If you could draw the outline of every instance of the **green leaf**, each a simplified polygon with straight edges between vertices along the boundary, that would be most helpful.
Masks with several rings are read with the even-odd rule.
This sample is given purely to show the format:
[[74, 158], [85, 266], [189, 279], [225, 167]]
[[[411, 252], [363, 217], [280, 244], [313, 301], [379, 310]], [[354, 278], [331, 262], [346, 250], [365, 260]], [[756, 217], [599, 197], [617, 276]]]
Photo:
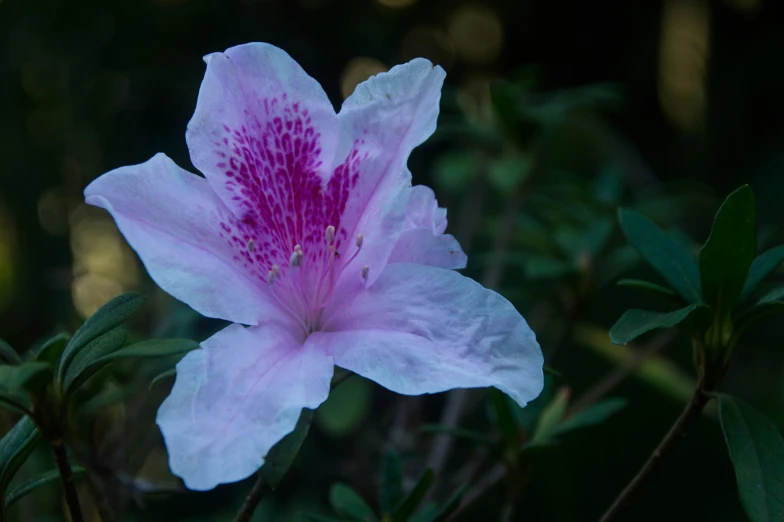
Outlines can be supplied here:
[[542, 410], [536, 427], [530, 441], [530, 444], [537, 445], [544, 443], [551, 439], [562, 420], [566, 411], [571, 393], [568, 387], [561, 387], [547, 406]]
[[40, 438], [40, 434], [33, 421], [26, 417], [24, 417], [0, 439], [0, 499], [4, 496], [10, 482], [27, 458], [32, 452]]
[[27, 403], [27, 399], [26, 392], [35, 394], [45, 387], [51, 381], [52, 373], [52, 369], [48, 364], [41, 362], [27, 362], [18, 366], [4, 365], [0, 365], [0, 396], [23, 405]]
[[655, 329], [675, 327], [685, 319], [697, 308], [698, 304], [692, 304], [680, 309], [666, 313], [635, 309], [626, 311], [611, 329], [609, 333], [611, 341], [616, 344], [626, 344], [643, 334]]
[[486, 446], [493, 446], [497, 443], [494, 439], [484, 434], [467, 429], [441, 425], [437, 424], [429, 424], [421, 426], [420, 431], [423, 433], [439, 433], [446, 434], [451, 436], [480, 444]]
[[457, 490], [453, 494], [442, 507], [434, 522], [446, 522], [459, 506], [462, 498], [468, 488], [469, 483], [465, 483]]
[[[194, 341], [186, 339], [150, 339], [150, 340], [139, 342], [119, 349], [111, 350], [107, 353], [101, 355], [85, 365], [82, 376], [79, 377], [78, 383], [74, 383], [70, 389], [75, 389], [73, 386], [77, 387], [88, 378], [107, 364], [120, 359], [131, 358], [145, 358], [181, 355], [193, 350], [199, 348], [199, 344]], [[95, 354], [100, 353], [96, 350]], [[83, 353], [87, 352], [86, 348]]]
[[784, 520], [784, 441], [773, 423], [752, 407], [736, 398], [720, 393], [719, 402], [721, 424], [735, 471], [741, 501], [751, 522], [776, 522]]
[[489, 170], [489, 179], [498, 190], [507, 191], [514, 189], [524, 182], [532, 171], [532, 161], [530, 157], [518, 155], [513, 156], [505, 156], [492, 163]]
[[406, 522], [423, 500], [433, 481], [434, 477], [432, 470], [427, 469], [420, 478], [408, 496], [395, 511], [392, 516], [392, 522]]
[[421, 509], [421, 510], [409, 517], [408, 522], [434, 522], [439, 513], [439, 510], [437, 504], [430, 502]]
[[67, 366], [62, 383], [63, 394], [68, 395], [74, 391], [100, 368], [96, 363], [101, 358], [120, 348], [124, 344], [126, 337], [125, 331], [121, 326], [102, 334], [94, 339], [81, 349]]
[[716, 215], [711, 233], [700, 254], [700, 271], [704, 300], [715, 308], [718, 317], [728, 317], [731, 311], [739, 301], [751, 266], [756, 253], [755, 208], [754, 195], [746, 184], [728, 196]]
[[176, 368], [171, 368], [160, 373], [151, 380], [150, 384], [148, 389], [152, 389], [157, 383], [167, 378], [176, 376]]
[[303, 443], [306, 438], [314, 415], [314, 411], [310, 409], [303, 409], [293, 431], [280, 440], [268, 453], [265, 459], [261, 472], [266, 482], [272, 489], [276, 488], [290, 468], [294, 461]]
[[303, 515], [309, 519], [315, 522], [343, 522], [344, 519], [331, 517], [315, 513], [305, 512], [304, 511]]
[[784, 261], [784, 244], [767, 251], [755, 258], [751, 266], [741, 294], [741, 301], [747, 299], [754, 291], [762, 280], [779, 267]]
[[0, 339], [0, 363], [11, 364], [20, 364], [22, 360], [15, 350], [6, 342]]
[[58, 379], [63, 380], [67, 369], [71, 362], [79, 351], [97, 338], [121, 325], [137, 311], [143, 304], [146, 298], [141, 294], [130, 292], [116, 297], [103, 306], [80, 327], [68, 343], [63, 352], [57, 368]]
[[610, 417], [625, 407], [628, 403], [627, 399], [619, 398], [612, 398], [597, 403], [586, 409], [574, 415], [567, 418], [561, 423], [557, 427], [553, 435], [556, 436], [578, 429], [597, 425], [602, 423]]
[[384, 455], [381, 472], [381, 478], [379, 492], [379, 502], [382, 513], [385, 514], [391, 513], [396, 506], [401, 502], [404, 497], [402, 464], [398, 454], [391, 450], [387, 450]]
[[367, 415], [370, 405], [372, 387], [367, 380], [356, 377], [347, 380], [330, 392], [328, 399], [316, 410], [316, 422], [320, 429], [326, 434], [333, 437], [342, 437], [358, 428]]
[[334, 483], [330, 489], [329, 494], [329, 503], [338, 514], [348, 517], [353, 520], [367, 522], [376, 521], [377, 518], [370, 507], [357, 492], [347, 485], [340, 483]]
[[516, 423], [506, 395], [502, 392], [492, 387], [489, 393], [496, 421], [501, 433], [507, 448], [511, 449], [517, 447], [519, 436], [519, 431]]
[[61, 333], [45, 341], [41, 346], [31, 352], [31, 361], [39, 361], [48, 363], [53, 368], [57, 366], [59, 358], [65, 347], [70, 337], [65, 333]]
[[637, 279], [622, 279], [617, 282], [617, 286], [621, 286], [637, 288], [657, 296], [662, 297], [668, 300], [672, 300], [673, 298], [678, 299], [678, 294], [669, 288], [643, 280]]
[[629, 243], [637, 249], [653, 268], [659, 272], [687, 302], [701, 302], [702, 296], [699, 269], [687, 250], [677, 241], [663, 231], [649, 219], [638, 212], [628, 209], [619, 209], [619, 216], [620, 223]]
[[[6, 495], [5, 502], [7, 508], [17, 501], [40, 487], [60, 479], [59, 471], [55, 469], [36, 476], [20, 485]], [[72, 472], [75, 476], [79, 476], [85, 473], [85, 469], [79, 466], [72, 466]]]

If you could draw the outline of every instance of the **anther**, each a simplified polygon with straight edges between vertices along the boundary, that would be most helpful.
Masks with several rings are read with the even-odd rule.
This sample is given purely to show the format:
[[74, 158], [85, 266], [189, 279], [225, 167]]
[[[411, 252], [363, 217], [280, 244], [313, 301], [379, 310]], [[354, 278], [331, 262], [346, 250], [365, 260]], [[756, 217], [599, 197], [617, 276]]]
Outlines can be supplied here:
[[327, 245], [331, 245], [334, 239], [335, 233], [335, 227], [331, 225], [326, 228], [325, 234], [325, 238]]
[[362, 279], [366, 282], [368, 278], [369, 272], [369, 267], [370, 266], [366, 265], [362, 267], [361, 273]]
[[362, 234], [358, 234], [356, 238], [356, 243], [355, 243], [357, 248], [361, 248], [363, 243], [363, 236]]
[[277, 265], [273, 265], [271, 269], [268, 272], [268, 284], [272, 284], [279, 278], [280, 274], [280, 270], [278, 266]]
[[302, 249], [301, 249], [300, 245], [296, 245], [291, 255], [290, 260], [290, 267], [294, 268], [296, 267], [300, 267], [302, 263], [303, 255]]
[[247, 248], [250, 253], [254, 252], [255, 248], [255, 243], [253, 239], [250, 239], [247, 244]]

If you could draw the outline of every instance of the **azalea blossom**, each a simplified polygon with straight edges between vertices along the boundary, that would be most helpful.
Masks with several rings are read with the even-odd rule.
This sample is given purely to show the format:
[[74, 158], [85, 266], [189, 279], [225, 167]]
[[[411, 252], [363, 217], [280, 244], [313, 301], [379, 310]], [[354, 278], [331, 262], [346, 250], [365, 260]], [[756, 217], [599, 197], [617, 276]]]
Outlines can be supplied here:
[[206, 56], [207, 69], [186, 135], [192, 161], [205, 177], [190, 174], [161, 153], [143, 164], [118, 168], [96, 179], [85, 189], [86, 202], [108, 210], [158, 286], [201, 314], [234, 322], [207, 340], [178, 363], [176, 382], [156, 417], [168, 449], [171, 469], [192, 489], [203, 490], [245, 478], [261, 467], [270, 448], [293, 429], [303, 408], [316, 408], [327, 398], [335, 364], [400, 394], [415, 395], [469, 387], [497, 387], [522, 406], [539, 394], [543, 384], [541, 349], [525, 320], [505, 298], [453, 270], [465, 267], [466, 257], [455, 239], [445, 233], [446, 213], [428, 187], [412, 185], [406, 163], [411, 150], [435, 132], [444, 70], [420, 58], [373, 77], [358, 86], [337, 114], [320, 85], [283, 51], [269, 44], [251, 43]]

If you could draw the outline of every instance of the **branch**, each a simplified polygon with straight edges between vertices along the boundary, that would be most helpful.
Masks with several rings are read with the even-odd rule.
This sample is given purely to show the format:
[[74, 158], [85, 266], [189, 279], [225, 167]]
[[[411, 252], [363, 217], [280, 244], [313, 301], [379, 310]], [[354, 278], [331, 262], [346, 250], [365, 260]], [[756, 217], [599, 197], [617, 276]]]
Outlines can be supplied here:
[[690, 401], [683, 412], [678, 418], [664, 438], [638, 473], [621, 493], [612, 505], [601, 518], [599, 522], [611, 522], [616, 520], [652, 474], [660, 465], [663, 460], [673, 449], [680, 440], [684, 437], [695, 420], [699, 417], [701, 412], [711, 397], [711, 391], [706, 389], [703, 383], [699, 381]]
[[50, 442], [54, 457], [55, 463], [57, 467], [62, 481], [67, 504], [69, 509], [70, 517], [72, 522], [85, 522], [81, 510], [78, 494], [75, 483], [75, 478], [71, 467], [67, 457], [66, 449], [61, 439], [55, 439]]
[[262, 474], [258, 472], [258, 479], [247, 496], [246, 499], [236, 517], [234, 522], [249, 522], [262, 499], [269, 488], [266, 483]]

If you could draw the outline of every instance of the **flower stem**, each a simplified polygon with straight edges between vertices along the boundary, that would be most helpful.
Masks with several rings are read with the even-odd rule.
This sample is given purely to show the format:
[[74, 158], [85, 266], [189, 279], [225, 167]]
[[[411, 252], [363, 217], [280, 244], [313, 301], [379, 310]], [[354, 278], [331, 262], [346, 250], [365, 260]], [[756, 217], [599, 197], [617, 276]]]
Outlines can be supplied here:
[[248, 494], [245, 501], [242, 506], [235, 519], [235, 522], [248, 522], [252, 519], [253, 514], [269, 488], [268, 487], [265, 481], [262, 473], [258, 473], [258, 477], [256, 482], [251, 490]]
[[83, 522], [84, 520], [81, 510], [78, 494], [75, 483], [75, 478], [67, 457], [66, 449], [61, 439], [55, 439], [50, 442], [54, 457], [55, 463], [58, 469], [63, 485], [64, 491], [72, 522]]
[[702, 382], [698, 382], [690, 401], [664, 438], [657, 447], [642, 468], [621, 493], [601, 518], [599, 522], [612, 522], [618, 519], [633, 498], [655, 470], [659, 467], [665, 456], [669, 454], [676, 445], [678, 441], [684, 437], [693, 423], [699, 416], [705, 406], [711, 398], [711, 390], [707, 389]]

